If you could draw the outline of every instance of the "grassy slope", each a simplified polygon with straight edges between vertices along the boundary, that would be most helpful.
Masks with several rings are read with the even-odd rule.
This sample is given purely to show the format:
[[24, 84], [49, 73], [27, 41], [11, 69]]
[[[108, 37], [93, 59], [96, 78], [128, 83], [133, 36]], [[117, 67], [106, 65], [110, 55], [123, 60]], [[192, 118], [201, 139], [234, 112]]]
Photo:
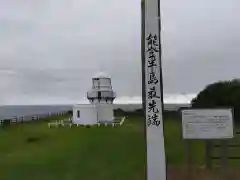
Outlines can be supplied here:
[[[164, 122], [165, 128], [164, 127], [165, 137], [165, 144], [168, 163], [169, 166], [181, 166], [186, 163], [186, 142], [182, 139], [181, 132], [181, 121], [174, 120], [170, 119], [166, 119]], [[198, 142], [192, 142], [192, 155], [194, 163], [195, 163], [200, 166], [204, 164], [204, 155], [205, 157], [204, 150], [204, 143], [202, 142], [196, 141]]]
[[[35, 180], [75, 180], [79, 179], [86, 180], [143, 180], [145, 171], [145, 150], [143, 124], [139, 118], [129, 118], [122, 127], [110, 128], [111, 127], [92, 128], [76, 127], [71, 129], [67, 128], [55, 128], [49, 129], [46, 122], [39, 122], [20, 124], [0, 131], [0, 169], [1, 179], [8, 180], [24, 180], [28, 179]], [[167, 118], [165, 121], [165, 136], [168, 165], [176, 167], [182, 166], [185, 162], [186, 156], [184, 142], [181, 138], [181, 123]], [[199, 165], [204, 165], [204, 148], [203, 143], [195, 142], [193, 148], [193, 152], [194, 162]], [[33, 138], [37, 141], [30, 142]]]
[[[8, 180], [20, 180], [24, 179], [39, 180], [77, 180], [75, 179], [91, 180], [95, 179], [102, 180], [139, 180], [144, 179], [144, 150], [143, 131], [141, 124], [137, 123], [132, 124], [127, 122], [123, 127], [115, 128], [88, 128], [80, 127], [71, 129], [65, 128], [49, 129], [46, 123], [33, 123], [23, 124], [7, 129], [0, 132], [0, 169], [1, 179]], [[28, 142], [28, 139], [40, 138], [35, 142]]]

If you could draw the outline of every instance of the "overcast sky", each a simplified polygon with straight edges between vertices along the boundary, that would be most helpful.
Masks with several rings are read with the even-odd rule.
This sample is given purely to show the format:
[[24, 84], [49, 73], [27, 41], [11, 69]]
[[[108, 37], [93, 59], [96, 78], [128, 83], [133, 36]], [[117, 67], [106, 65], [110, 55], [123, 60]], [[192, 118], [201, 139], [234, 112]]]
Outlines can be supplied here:
[[[119, 99], [126, 100], [131, 98], [138, 101], [141, 94], [141, 79], [140, 30], [141, 25], [140, 14], [140, 0], [54, 0], [0, 0], [0, 104], [54, 103], [59, 102], [79, 102], [86, 96], [86, 92], [91, 86], [91, 78], [97, 71], [104, 71], [111, 75], [114, 88], [117, 92]], [[216, 81], [235, 78], [240, 76], [240, 0], [161, 0], [162, 28], [163, 69], [164, 81], [164, 92], [166, 96], [166, 101], [175, 101], [180, 102], [188, 100], [208, 84]]]

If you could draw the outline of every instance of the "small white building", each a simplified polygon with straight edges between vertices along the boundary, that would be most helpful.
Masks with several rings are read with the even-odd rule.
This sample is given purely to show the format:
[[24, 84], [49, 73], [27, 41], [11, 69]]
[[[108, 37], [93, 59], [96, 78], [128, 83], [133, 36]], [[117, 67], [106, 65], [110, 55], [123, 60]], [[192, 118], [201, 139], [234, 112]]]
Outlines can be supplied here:
[[99, 123], [110, 123], [114, 121], [113, 104], [113, 102], [117, 94], [113, 91], [110, 77], [104, 73], [100, 73], [92, 78], [92, 88], [91, 90], [87, 92], [87, 97], [90, 103], [88, 104], [78, 104], [73, 106], [73, 116], [72, 123], [74, 124], [93, 125]]

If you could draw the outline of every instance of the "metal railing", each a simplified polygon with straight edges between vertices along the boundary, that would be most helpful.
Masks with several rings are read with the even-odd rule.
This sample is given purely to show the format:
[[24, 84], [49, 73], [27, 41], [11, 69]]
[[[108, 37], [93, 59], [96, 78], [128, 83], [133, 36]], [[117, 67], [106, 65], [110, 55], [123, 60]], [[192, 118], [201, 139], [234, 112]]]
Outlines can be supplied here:
[[[116, 97], [116, 93], [113, 91], [100, 91], [103, 92], [100, 97], [103, 98], [115, 98]], [[98, 92], [97, 91], [95, 92], [87, 92], [87, 97], [90, 98], [98, 98]]]

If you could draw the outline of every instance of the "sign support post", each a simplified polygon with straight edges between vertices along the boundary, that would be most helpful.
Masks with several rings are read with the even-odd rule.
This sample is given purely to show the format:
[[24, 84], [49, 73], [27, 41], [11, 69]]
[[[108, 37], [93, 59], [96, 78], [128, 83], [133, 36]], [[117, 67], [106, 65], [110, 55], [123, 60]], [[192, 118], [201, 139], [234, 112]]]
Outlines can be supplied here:
[[146, 180], [167, 180], [166, 167], [165, 144], [164, 140], [163, 117], [162, 113], [163, 111], [163, 89], [162, 76], [161, 53], [161, 44], [160, 33], [161, 29], [160, 14], [160, 0], [142, 0], [141, 4], [142, 6], [142, 70], [142, 100], [145, 116], [145, 136], [147, 153], [147, 157]]
[[193, 164], [192, 149], [192, 142], [191, 140], [187, 140], [186, 142], [186, 146], [187, 162], [187, 169], [186, 176], [186, 180], [192, 180], [194, 179], [193, 174], [193, 169], [194, 171]]
[[229, 178], [228, 162], [228, 144], [227, 140], [222, 140], [221, 145], [222, 145], [221, 150], [221, 175], [223, 177], [220, 177], [224, 180], [228, 180]]

